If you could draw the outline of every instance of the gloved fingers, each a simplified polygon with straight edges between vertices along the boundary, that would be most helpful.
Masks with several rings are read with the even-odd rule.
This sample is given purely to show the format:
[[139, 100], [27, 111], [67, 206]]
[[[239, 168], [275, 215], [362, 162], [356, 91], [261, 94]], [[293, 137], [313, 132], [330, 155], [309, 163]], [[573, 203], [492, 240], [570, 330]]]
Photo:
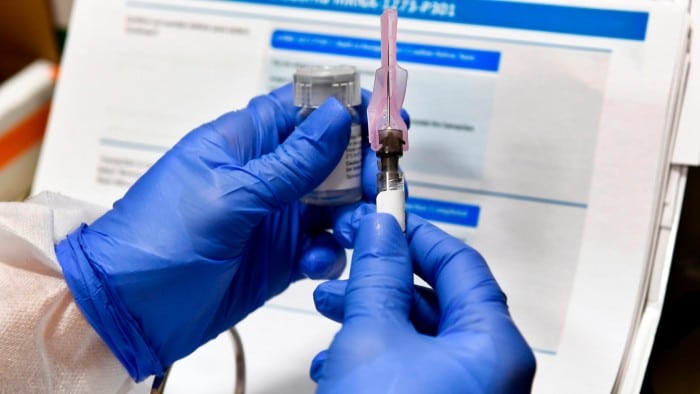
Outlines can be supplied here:
[[299, 268], [302, 275], [314, 279], [334, 279], [341, 275], [346, 265], [346, 254], [344, 249], [332, 235], [326, 232], [320, 232], [320, 233], [309, 235], [303, 246], [299, 263]]
[[[437, 297], [433, 290], [422, 286], [414, 285], [413, 299], [411, 304], [410, 319], [417, 331], [423, 334], [433, 336], [437, 334], [440, 318], [440, 312]], [[314, 301], [317, 311], [327, 318], [342, 324], [344, 318], [345, 300], [345, 296], [348, 280], [332, 280], [320, 284], [313, 293]]]
[[299, 108], [294, 105], [294, 96], [292, 83], [288, 83], [270, 92], [269, 94], [257, 96], [250, 100], [247, 108], [254, 116], [253, 118], [259, 131], [267, 131], [268, 135], [276, 137], [281, 143], [287, 138], [294, 129], [297, 122], [297, 115]]
[[[245, 155], [249, 160], [270, 152], [290, 135], [298, 121], [297, 116], [299, 109], [294, 103], [293, 85], [288, 83], [272, 91], [268, 94], [258, 96], [251, 99], [245, 110], [231, 112], [222, 116], [214, 122], [214, 127], [220, 131], [237, 150], [243, 150], [252, 152]], [[371, 93], [363, 88], [361, 105], [358, 111], [365, 141], [367, 141], [367, 119], [366, 110], [371, 97]], [[242, 136], [240, 130], [249, 125], [258, 131], [257, 135], [250, 135]], [[410, 127], [410, 115], [402, 108], [401, 114], [408, 127]]]
[[310, 369], [310, 376], [313, 381], [317, 383], [321, 379], [323, 367], [328, 357], [328, 350], [323, 350], [316, 355], [312, 361]]
[[505, 307], [506, 299], [481, 255], [462, 241], [446, 233], [422, 218], [409, 214], [407, 218], [407, 237], [412, 258], [417, 274], [421, 277], [436, 290], [444, 320], [451, 311], [461, 309], [470, 304], [495, 302]]
[[[248, 187], [250, 192], [254, 195], [255, 206], [263, 205], [270, 209], [277, 209], [282, 205], [298, 199], [311, 191], [327, 177], [338, 163], [349, 140], [351, 118], [344, 106], [332, 97], [309, 116], [305, 121], [300, 124], [284, 143], [279, 146], [272, 152], [254, 160], [249, 161], [243, 169], [234, 168], [240, 172], [248, 173], [256, 178]], [[232, 177], [239, 177], [241, 173], [236, 173]]]
[[290, 82], [271, 91], [269, 95], [276, 99], [280, 107], [284, 112], [284, 117], [292, 122], [292, 127], [288, 129], [290, 133], [294, 128], [297, 122], [296, 117], [300, 108], [294, 105], [294, 97], [293, 84]]
[[331, 280], [322, 283], [316, 287], [313, 294], [314, 302], [317, 311], [327, 318], [339, 323], [343, 323], [345, 304], [345, 296], [348, 280]]
[[413, 295], [413, 272], [406, 240], [399, 225], [390, 214], [370, 214], [361, 220], [355, 241], [352, 265], [345, 298], [345, 323], [355, 318], [362, 319], [366, 318], [401, 322], [407, 322]]
[[379, 169], [378, 167], [376, 154], [367, 143], [366, 145], [363, 145], [362, 152], [363, 158], [361, 178], [363, 194], [363, 200], [369, 202], [373, 202], [376, 200], [377, 190], [377, 176]]
[[223, 115], [208, 124], [226, 141], [223, 147], [235, 164], [242, 165], [251, 160], [271, 152], [284, 141], [294, 129], [296, 122], [296, 113], [299, 109], [293, 105], [293, 91], [290, 83], [265, 95], [261, 95], [253, 98], [245, 109], [230, 112]]
[[[416, 215], [408, 214], [408, 226], [407, 235], [417, 274], [427, 281], [434, 289], [438, 282], [438, 274], [443, 265], [450, 265], [452, 258], [456, 259], [454, 265], [464, 265], [463, 269], [478, 275], [464, 274], [468, 280], [459, 279], [450, 283], [446, 278], [444, 285], [438, 289], [441, 305], [445, 305], [452, 293], [450, 286], [455, 287], [455, 291], [483, 286], [484, 289], [473, 293], [474, 297], [484, 293], [486, 298], [505, 302], [505, 297], [493, 278], [483, 258], [475, 251], [461, 241], [444, 232]], [[344, 248], [351, 248], [355, 241], [361, 220], [367, 215], [376, 211], [376, 206], [369, 204], [361, 204], [356, 207], [347, 207], [343, 210], [337, 210], [333, 229], [333, 235]]]
[[[271, 152], [291, 134], [298, 120], [297, 115], [299, 108], [294, 105], [293, 85], [289, 83], [274, 90], [267, 94], [258, 96], [251, 99], [246, 109], [228, 112], [209, 124], [225, 138], [234, 158], [242, 162], [236, 164], [243, 164], [250, 160]], [[362, 95], [362, 101], [358, 111], [363, 132], [363, 147], [368, 147], [367, 132], [367, 120], [366, 109], [372, 94], [363, 88]], [[372, 184], [376, 185], [376, 180], [369, 179], [368, 189], [372, 202], [376, 191]], [[402, 108], [401, 114], [408, 127], [410, 127], [410, 115]], [[376, 163], [372, 161], [371, 165], [364, 168], [376, 168]], [[374, 153], [368, 148], [369, 155], [364, 156], [374, 157]], [[246, 133], [241, 130], [253, 130], [256, 132]], [[376, 178], [376, 172], [369, 175]]]
[[342, 247], [348, 249], [352, 249], [355, 241], [355, 235], [360, 223], [361, 219], [367, 215], [376, 212], [376, 208], [375, 204], [360, 203], [336, 208], [333, 212], [333, 221], [332, 225], [333, 231], [333, 235]]
[[441, 318], [441, 313], [437, 295], [434, 290], [423, 286], [415, 285], [414, 296], [410, 314], [410, 318], [418, 332], [426, 335], [433, 336], [437, 335]]
[[[366, 204], [361, 201], [334, 206], [330, 205], [326, 206], [310, 204], [305, 204], [301, 203], [299, 206], [300, 217], [302, 218], [301, 227], [307, 231], [319, 231], [333, 229], [338, 218], [347, 216], [360, 206]], [[351, 245], [341, 244], [345, 248], [351, 248]], [[342, 240], [338, 239], [339, 243]]]

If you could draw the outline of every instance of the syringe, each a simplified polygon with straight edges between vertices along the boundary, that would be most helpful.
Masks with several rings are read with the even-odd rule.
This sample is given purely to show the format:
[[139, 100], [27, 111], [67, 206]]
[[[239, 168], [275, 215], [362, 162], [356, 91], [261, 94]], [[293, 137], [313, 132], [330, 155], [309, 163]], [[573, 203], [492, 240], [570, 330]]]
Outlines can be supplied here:
[[396, 42], [397, 20], [397, 12], [393, 9], [386, 9], [381, 16], [381, 67], [376, 70], [373, 94], [367, 109], [369, 138], [372, 149], [377, 153], [379, 171], [377, 178], [378, 193], [376, 201], [378, 211], [392, 214], [400, 224], [401, 228], [405, 231], [405, 200], [403, 175], [399, 167], [399, 159], [408, 148], [408, 138], [407, 127], [400, 113], [404, 101], [407, 78], [407, 71], [398, 65], [396, 60], [397, 47]]

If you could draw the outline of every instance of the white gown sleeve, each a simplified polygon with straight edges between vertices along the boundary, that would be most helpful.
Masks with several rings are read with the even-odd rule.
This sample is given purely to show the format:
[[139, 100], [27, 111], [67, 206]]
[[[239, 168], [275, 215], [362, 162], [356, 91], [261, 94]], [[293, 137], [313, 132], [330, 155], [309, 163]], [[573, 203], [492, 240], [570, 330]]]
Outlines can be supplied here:
[[43, 193], [23, 203], [0, 203], [0, 392], [54, 392], [149, 393], [152, 377], [137, 385], [89, 324], [78, 309], [65, 282], [54, 252], [54, 244], [83, 222], [90, 223], [105, 211], [101, 208], [56, 194]]

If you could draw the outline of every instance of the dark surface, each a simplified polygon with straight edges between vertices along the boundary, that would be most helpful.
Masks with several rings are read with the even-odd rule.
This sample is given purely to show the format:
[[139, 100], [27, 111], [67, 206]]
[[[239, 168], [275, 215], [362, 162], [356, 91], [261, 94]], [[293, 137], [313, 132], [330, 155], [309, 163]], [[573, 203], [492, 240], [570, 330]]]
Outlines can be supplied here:
[[668, 393], [700, 393], [700, 168], [689, 168], [688, 179], [679, 228], [666, 296], [660, 322], [646, 374], [642, 390], [645, 394]]
[[14, 74], [35, 59], [46, 59], [55, 63], [58, 61], [58, 51], [55, 39], [55, 34], [49, 1], [45, 0], [24, 0], [20, 1], [0, 1], [0, 82]]

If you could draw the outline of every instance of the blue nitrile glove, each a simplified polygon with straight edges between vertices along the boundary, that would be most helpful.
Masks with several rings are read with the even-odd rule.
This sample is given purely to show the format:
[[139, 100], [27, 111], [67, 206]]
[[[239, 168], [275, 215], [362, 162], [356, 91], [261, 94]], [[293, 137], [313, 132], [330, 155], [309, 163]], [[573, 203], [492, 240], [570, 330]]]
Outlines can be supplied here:
[[[343, 106], [334, 99], [328, 101], [295, 130], [294, 125], [298, 108], [294, 108], [291, 84], [266, 95], [254, 98], [244, 110], [229, 113], [191, 132], [153, 166], [106, 214], [90, 225], [83, 225], [56, 246], [57, 255], [67, 281], [81, 310], [135, 380], [140, 380], [152, 374], [160, 375], [166, 367], [233, 325], [296, 280], [306, 276], [317, 278], [337, 277], [345, 266], [345, 253], [332, 236], [323, 230], [332, 227], [336, 209], [307, 206], [297, 200], [324, 180], [339, 161], [349, 140], [351, 117]], [[370, 199], [375, 187], [375, 164], [364, 177]], [[369, 97], [363, 97], [364, 108]]]
[[[535, 371], [534, 355], [509, 316], [506, 299], [481, 256], [461, 241], [447, 234], [415, 215], [408, 215], [406, 238], [393, 217], [385, 214], [369, 214], [360, 220], [355, 233], [355, 248], [348, 282], [333, 281], [320, 285], [314, 295], [318, 310], [333, 318], [342, 319], [342, 327], [328, 350], [322, 352], [312, 361], [311, 376], [318, 384], [318, 393], [506, 393], [529, 392]], [[414, 290], [412, 260], [418, 275], [425, 279], [435, 290], [439, 307], [434, 311], [412, 312], [421, 296]], [[418, 328], [414, 321], [427, 313], [423, 328]], [[437, 313], [439, 320], [432, 320]]]

